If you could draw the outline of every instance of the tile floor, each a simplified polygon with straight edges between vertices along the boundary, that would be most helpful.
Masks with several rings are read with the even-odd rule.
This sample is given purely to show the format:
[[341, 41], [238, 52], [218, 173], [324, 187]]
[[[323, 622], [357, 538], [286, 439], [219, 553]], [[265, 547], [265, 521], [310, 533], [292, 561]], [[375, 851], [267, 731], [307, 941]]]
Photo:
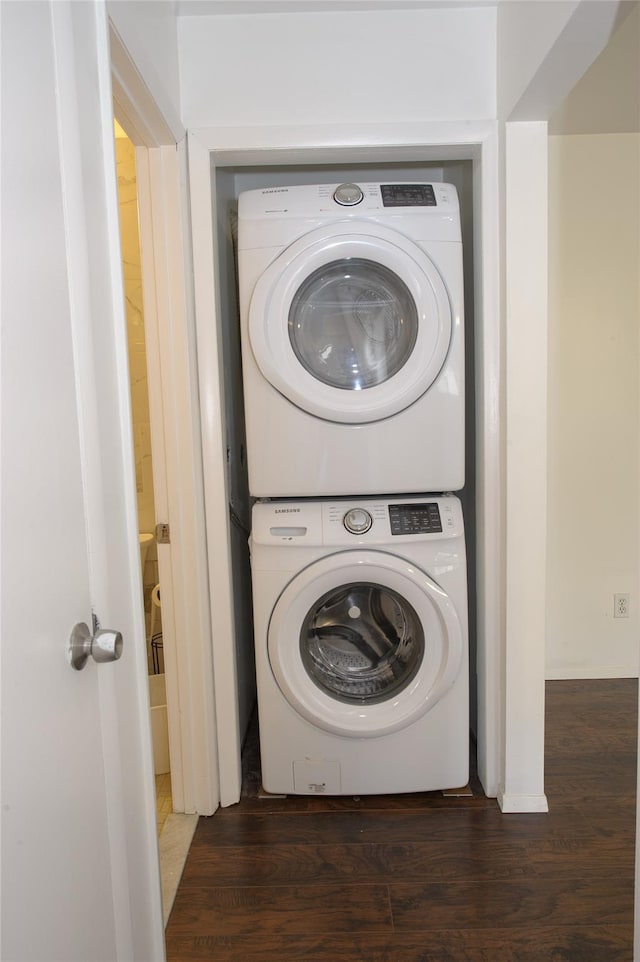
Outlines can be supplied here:
[[157, 830], [159, 842], [160, 869], [164, 922], [166, 926], [171, 911], [186, 859], [198, 820], [198, 815], [173, 814], [170, 773], [155, 776], [157, 820]]
[[160, 836], [166, 822], [168, 815], [172, 813], [173, 808], [171, 790], [171, 778], [170, 773], [155, 776], [157, 816], [157, 826], [158, 836]]

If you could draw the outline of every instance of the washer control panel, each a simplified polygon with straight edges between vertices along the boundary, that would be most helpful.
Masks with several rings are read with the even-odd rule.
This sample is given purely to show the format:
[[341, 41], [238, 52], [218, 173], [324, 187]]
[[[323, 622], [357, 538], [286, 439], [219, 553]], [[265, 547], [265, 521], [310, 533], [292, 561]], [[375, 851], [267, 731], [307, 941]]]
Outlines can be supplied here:
[[343, 520], [344, 527], [350, 533], [356, 535], [362, 534], [368, 531], [371, 527], [373, 523], [373, 519], [369, 511], [362, 508], [353, 508], [344, 515]]
[[438, 502], [425, 502], [421, 503], [389, 504], [389, 515], [391, 534], [395, 536], [430, 533], [442, 533], [442, 523]]
[[445, 539], [462, 535], [464, 528], [460, 501], [454, 496], [432, 496], [428, 498], [366, 499], [354, 501], [347, 499], [322, 502], [322, 517], [323, 543], [337, 545], [355, 543], [362, 545]]
[[335, 546], [364, 547], [377, 545], [445, 541], [464, 537], [464, 526], [461, 503], [454, 495], [389, 499], [357, 499], [345, 498], [317, 501], [257, 501], [253, 509], [251, 543], [254, 549], [257, 545], [306, 546]]

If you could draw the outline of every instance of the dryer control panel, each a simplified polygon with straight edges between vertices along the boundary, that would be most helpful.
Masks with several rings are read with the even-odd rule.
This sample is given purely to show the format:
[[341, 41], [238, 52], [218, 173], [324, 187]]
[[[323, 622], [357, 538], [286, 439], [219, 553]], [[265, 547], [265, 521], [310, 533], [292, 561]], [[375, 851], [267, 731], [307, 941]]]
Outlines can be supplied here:
[[241, 192], [238, 197], [238, 227], [237, 244], [239, 252], [268, 248], [285, 248], [295, 240], [311, 233], [314, 229], [339, 222], [370, 222], [396, 230], [414, 241], [441, 241], [461, 244], [459, 201], [456, 186], [443, 182], [423, 183], [394, 181], [389, 183], [362, 182], [268, 187]]
[[458, 214], [459, 206], [457, 191], [454, 185], [442, 182], [424, 183], [346, 183], [339, 184], [320, 184], [304, 186], [272, 187], [241, 192], [238, 201], [239, 226], [244, 222], [264, 218], [268, 220], [334, 216], [341, 211], [344, 216], [365, 216], [376, 213], [380, 216], [393, 218], [399, 215], [411, 213], [430, 218]]
[[[379, 185], [382, 207], [402, 208], [409, 207], [434, 207], [439, 204], [432, 184], [419, 184], [401, 183], [399, 184], [383, 184]], [[365, 194], [359, 185], [350, 183], [338, 185], [333, 193], [333, 200], [341, 206], [356, 206], [364, 200]], [[448, 200], [446, 192], [442, 192], [441, 199]], [[368, 192], [373, 196], [373, 191]]]

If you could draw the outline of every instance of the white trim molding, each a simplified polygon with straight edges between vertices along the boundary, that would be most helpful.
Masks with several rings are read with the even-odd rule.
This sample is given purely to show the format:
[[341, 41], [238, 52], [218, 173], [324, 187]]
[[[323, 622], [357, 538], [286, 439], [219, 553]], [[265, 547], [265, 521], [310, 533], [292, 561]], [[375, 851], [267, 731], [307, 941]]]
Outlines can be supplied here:
[[623, 665], [605, 666], [583, 666], [567, 665], [547, 668], [546, 679], [551, 681], [558, 680], [573, 680], [638, 678], [639, 674], [638, 666]]
[[111, 61], [112, 90], [113, 98], [118, 114], [119, 122], [135, 146], [157, 147], [163, 145], [175, 145], [176, 139], [115, 27], [109, 19], [109, 38]]
[[547, 196], [547, 123], [507, 123], [505, 142], [505, 290], [506, 437], [505, 453], [506, 475], [506, 617], [504, 696], [505, 710], [503, 799], [507, 805], [544, 797], [544, 721], [547, 457], [547, 209], [541, 199]]
[[501, 786], [497, 798], [501, 813], [506, 814], [545, 813], [549, 812], [548, 802], [545, 794], [535, 795], [527, 795], [507, 794]]
[[219, 805], [219, 789], [212, 650], [200, 443], [200, 420], [196, 389], [197, 374], [193, 312], [187, 279], [191, 243], [183, 221], [186, 208], [186, 143], [176, 146], [137, 150], [141, 246], [143, 257], [143, 285], [152, 439], [154, 483], [157, 520], [170, 523], [171, 544], [158, 546], [167, 691], [173, 807], [175, 811], [210, 815]]
[[478, 608], [479, 763], [481, 780], [487, 795], [496, 797], [501, 774], [501, 719], [504, 698], [501, 684], [503, 577], [503, 538], [500, 517], [503, 494], [501, 466], [503, 437], [500, 408], [502, 373], [500, 318], [497, 125], [496, 121], [403, 124], [194, 129], [188, 133], [196, 306], [211, 603], [216, 615], [214, 658], [222, 805], [236, 802], [240, 789], [240, 751], [235, 687], [236, 671], [234, 644], [227, 485], [223, 430], [224, 416], [221, 362], [219, 293], [215, 274], [216, 236], [215, 167], [247, 167], [273, 165], [367, 164], [469, 159], [473, 162], [476, 290], [475, 319], [479, 354], [477, 400], [477, 463], [478, 575], [480, 600]]

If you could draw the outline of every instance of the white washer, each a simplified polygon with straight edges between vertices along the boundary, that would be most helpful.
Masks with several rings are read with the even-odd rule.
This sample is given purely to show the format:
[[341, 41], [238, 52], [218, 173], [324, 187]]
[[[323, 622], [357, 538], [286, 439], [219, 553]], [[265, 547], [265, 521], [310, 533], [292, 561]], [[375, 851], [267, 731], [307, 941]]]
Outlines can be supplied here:
[[427, 497], [420, 499], [261, 502], [254, 505], [251, 547], [262, 776], [264, 788], [271, 793], [347, 795], [428, 791], [466, 785], [469, 772], [468, 654], [465, 544], [461, 506], [457, 497]]
[[255, 497], [286, 497], [458, 490], [464, 485], [464, 354], [462, 248], [456, 188], [448, 184], [388, 184], [367, 183], [260, 189], [239, 194], [238, 257], [243, 370], [250, 493]]

